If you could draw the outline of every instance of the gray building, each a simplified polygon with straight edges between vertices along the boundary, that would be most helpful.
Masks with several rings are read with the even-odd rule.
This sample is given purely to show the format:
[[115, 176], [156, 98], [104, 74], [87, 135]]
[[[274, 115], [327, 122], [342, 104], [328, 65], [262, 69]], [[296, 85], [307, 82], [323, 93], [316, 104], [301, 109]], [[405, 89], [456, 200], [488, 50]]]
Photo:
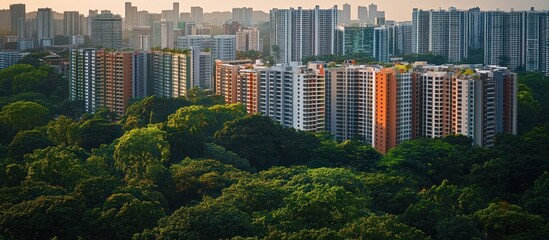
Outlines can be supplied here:
[[122, 18], [118, 15], [113, 15], [110, 11], [104, 10], [99, 14], [91, 17], [91, 40], [92, 44], [98, 47], [109, 48], [117, 49], [123, 47], [122, 36]]
[[306, 57], [317, 55], [335, 54], [336, 49], [335, 42], [337, 22], [337, 5], [330, 9], [321, 9], [317, 6], [313, 9], [303, 9], [300, 7], [296, 9], [292, 8], [288, 9], [274, 9], [270, 11], [271, 24], [270, 45], [276, 62], [281, 63], [287, 63], [295, 61], [301, 61]]
[[54, 23], [52, 9], [50, 8], [39, 8], [37, 14], [37, 19], [36, 17], [37, 25], [37, 38], [39, 42], [39, 46], [41, 47], [45, 45], [46, 44], [43, 44], [49, 40], [53, 41], [54, 35]]

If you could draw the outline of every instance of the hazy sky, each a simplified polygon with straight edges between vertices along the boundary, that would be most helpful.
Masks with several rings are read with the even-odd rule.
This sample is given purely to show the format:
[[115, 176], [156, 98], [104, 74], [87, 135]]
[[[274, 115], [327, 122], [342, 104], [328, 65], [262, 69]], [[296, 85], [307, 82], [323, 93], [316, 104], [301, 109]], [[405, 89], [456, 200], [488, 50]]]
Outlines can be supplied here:
[[[270, 8], [285, 8], [301, 6], [305, 8], [310, 8], [319, 5], [323, 8], [327, 8], [337, 4], [340, 10], [343, 3], [347, 3], [351, 4], [352, 10], [352, 19], [356, 19], [356, 7], [360, 5], [366, 6], [373, 3], [378, 5], [378, 10], [385, 11], [387, 19], [396, 20], [410, 20], [412, 8], [435, 9], [442, 8], [446, 9], [452, 6], [462, 9], [466, 9], [477, 6], [486, 10], [499, 8], [503, 10], [508, 10], [512, 8], [519, 10], [524, 10], [534, 7], [537, 9], [542, 9], [549, 10], [549, 0], [377, 0], [373, 1], [367, 0], [211, 0], [189, 1], [180, 1], [180, 11], [190, 12], [190, 6], [199, 6], [203, 7], [205, 12], [220, 11], [229, 11], [234, 7], [250, 7], [268, 12]], [[81, 12], [87, 13], [89, 9], [108, 9], [124, 16], [124, 0], [0, 0], [0, 9], [5, 9], [9, 8], [9, 4], [18, 3], [25, 3], [28, 12], [34, 11], [38, 8], [49, 7], [56, 11], [60, 12], [70, 10], [77, 10]], [[164, 9], [171, 9], [173, 0], [132, 0], [133, 5], [137, 6], [139, 10], [146, 10], [150, 12], [159, 12]]]

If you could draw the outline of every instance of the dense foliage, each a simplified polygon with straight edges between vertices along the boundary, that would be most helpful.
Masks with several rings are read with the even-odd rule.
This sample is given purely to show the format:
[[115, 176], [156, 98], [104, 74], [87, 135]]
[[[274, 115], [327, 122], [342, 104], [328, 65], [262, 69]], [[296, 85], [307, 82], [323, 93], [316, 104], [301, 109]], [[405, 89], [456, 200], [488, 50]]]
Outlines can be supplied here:
[[90, 115], [81, 115], [76, 108], [63, 108], [66, 114], [60, 115], [60, 95], [53, 92], [65, 92], [63, 80], [56, 80], [57, 86], [47, 91], [32, 86], [53, 80], [46, 74], [28, 74], [35, 71], [51, 71], [46, 67], [17, 65], [0, 72], [2, 107], [0, 114], [0, 239], [329, 239], [549, 239], [549, 149], [549, 131], [546, 115], [548, 81], [539, 80], [540, 75], [521, 75], [520, 111], [537, 115], [520, 116], [521, 136], [500, 135], [494, 148], [473, 147], [469, 139], [461, 136], [450, 136], [440, 139], [419, 139], [406, 142], [383, 156], [371, 147], [356, 141], [337, 142], [327, 133], [312, 134], [282, 127], [267, 117], [256, 115], [247, 116], [242, 105], [224, 105], [219, 98], [195, 89], [186, 99], [166, 99], [151, 97], [134, 101], [123, 118], [117, 121], [104, 109]]

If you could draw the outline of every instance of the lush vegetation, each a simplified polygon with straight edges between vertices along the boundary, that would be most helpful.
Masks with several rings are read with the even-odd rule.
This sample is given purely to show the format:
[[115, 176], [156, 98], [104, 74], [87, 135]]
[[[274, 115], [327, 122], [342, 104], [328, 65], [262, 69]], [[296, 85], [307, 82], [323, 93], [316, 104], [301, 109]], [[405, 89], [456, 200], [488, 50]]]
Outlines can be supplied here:
[[[242, 105], [224, 105], [220, 98], [195, 90], [186, 99], [164, 99], [153, 97], [135, 101], [121, 120], [113, 123], [111, 114], [105, 110], [83, 115], [63, 101], [68, 87], [58, 75], [52, 76], [49, 68], [18, 65], [0, 72], [1, 103], [0, 124], [0, 239], [302, 239], [548, 239], [549, 233], [549, 142], [549, 128], [546, 124], [547, 92], [548, 82], [533, 74], [521, 76], [521, 113], [532, 111], [540, 118], [523, 128], [520, 136], [501, 135], [493, 148], [472, 147], [469, 139], [453, 135], [442, 139], [420, 139], [406, 142], [383, 156], [370, 147], [355, 141], [335, 142], [329, 134], [313, 134], [282, 127], [266, 117], [257, 115], [247, 116]], [[521, 124], [531, 118], [520, 116]]]

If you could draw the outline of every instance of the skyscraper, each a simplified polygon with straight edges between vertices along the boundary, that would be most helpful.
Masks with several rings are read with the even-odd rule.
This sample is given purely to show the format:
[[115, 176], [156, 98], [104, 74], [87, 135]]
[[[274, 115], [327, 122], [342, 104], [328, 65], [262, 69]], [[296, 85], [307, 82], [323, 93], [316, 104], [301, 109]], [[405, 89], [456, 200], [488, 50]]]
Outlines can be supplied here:
[[113, 15], [109, 10], [102, 10], [101, 14], [91, 17], [91, 41], [93, 45], [100, 47], [117, 49], [122, 47], [122, 18], [118, 15]]
[[18, 32], [18, 22], [20, 18], [25, 19], [26, 19], [26, 15], [25, 4], [11, 4], [10, 7], [10, 11], [11, 29], [10, 27], [11, 32]]
[[412, 17], [412, 53], [424, 54], [429, 52], [430, 32], [430, 11], [419, 10], [414, 7]]
[[400, 22], [395, 25], [395, 55], [404, 55], [411, 54], [412, 52], [412, 22]]
[[144, 46], [143, 37], [148, 38], [150, 41], [151, 35], [151, 27], [149, 26], [136, 26], [131, 29], [129, 33], [129, 47], [138, 50], [150, 50], [150, 44], [149, 42], [149, 46]]
[[236, 32], [236, 50], [239, 51], [249, 51], [251, 50], [256, 51], [260, 51], [260, 53], [263, 49], [262, 48], [259, 29], [255, 28], [241, 28], [240, 30]]
[[202, 89], [214, 89], [213, 79], [212, 52], [208, 51], [204, 51], [199, 47], [190, 47], [190, 54], [188, 59], [190, 68], [190, 72], [188, 76], [188, 86], [192, 88], [196, 87]]
[[321, 9], [317, 5], [315, 9], [307, 10], [301, 8], [295, 9], [274, 9], [270, 11], [271, 25], [271, 38], [270, 45], [277, 63], [288, 63], [294, 61], [300, 61], [304, 58], [309, 56], [318, 55], [334, 54], [336, 49], [335, 44], [335, 38], [337, 23], [337, 5], [330, 9]]
[[224, 60], [235, 60], [236, 58], [236, 36], [234, 35], [214, 35], [213, 38], [212, 55], [214, 59]]
[[125, 29], [128, 30], [132, 27], [138, 25], [138, 17], [137, 12], [138, 10], [136, 6], [132, 6], [132, 3], [130, 2], [126, 2], [125, 5]]
[[343, 7], [341, 19], [341, 23], [345, 24], [349, 24], [351, 21], [351, 5], [347, 4], [343, 4]]
[[52, 42], [54, 37], [54, 29], [53, 16], [52, 9], [50, 8], [39, 8], [37, 14], [37, 33], [38, 33], [37, 37], [39, 42], [39, 46], [45, 46], [47, 41]]
[[357, 9], [357, 16], [360, 23], [367, 23], [369, 18], [368, 17], [368, 8], [364, 6], [358, 6]]
[[259, 108], [262, 114], [270, 117], [284, 126], [306, 131], [324, 131], [325, 105], [325, 75], [323, 63], [310, 63], [306, 66], [301, 66], [296, 63], [292, 63], [263, 69], [260, 73], [260, 86], [261, 92], [259, 100], [260, 105]]
[[370, 4], [368, 8], [369, 12], [369, 19], [368, 23], [373, 24], [375, 24], [376, 20], [376, 19], [378, 16], [377, 5], [375, 4]]
[[517, 75], [504, 68], [494, 68], [490, 69], [478, 69], [476, 73], [470, 74], [457, 73], [452, 76], [452, 133], [467, 136], [472, 139], [474, 144], [481, 146], [493, 146], [496, 134], [507, 133], [516, 134], [516, 117], [517, 111], [516, 107]]
[[383, 26], [381, 27], [376, 27], [374, 30], [373, 52], [374, 57], [376, 61], [383, 62], [389, 62], [389, 32], [387, 27]]
[[475, 49], [480, 49], [484, 47], [484, 43], [485, 23], [485, 13], [478, 8], [469, 9], [468, 14], [468, 32], [469, 42], [468, 46]]
[[179, 3], [177, 2], [173, 2], [172, 13], [172, 17], [171, 21], [173, 22], [175, 27], [177, 27], [177, 23], [179, 22], [179, 13], [180, 15]]
[[337, 54], [344, 55], [356, 53], [360, 53], [372, 58], [374, 58], [374, 27], [349, 27], [339, 27], [337, 31]]
[[188, 88], [187, 73], [187, 54], [174, 52], [160, 51], [153, 51], [152, 54], [154, 92], [156, 96], [170, 98], [183, 97], [187, 95]]
[[469, 41], [468, 32], [468, 12], [463, 10], [458, 10], [451, 7], [448, 11], [444, 10], [434, 10], [426, 11], [414, 9], [413, 14], [413, 24], [412, 41], [414, 53], [431, 53], [437, 55], [443, 56], [450, 62], [459, 62], [467, 59]]
[[174, 29], [173, 22], [169, 21], [158, 21], [153, 23], [152, 32], [152, 43], [151, 47], [153, 48], [157, 48], [166, 49], [164, 48], [173, 49], [174, 47]]
[[64, 15], [63, 22], [63, 33], [65, 36], [69, 36], [78, 35], [82, 34], [81, 27], [80, 15], [78, 11], [65, 11], [63, 15]]
[[245, 8], [233, 8], [232, 11], [232, 20], [239, 22], [242, 26], [249, 27], [250, 27], [254, 24], [253, 19], [253, 8], [249, 8], [243, 7]]
[[203, 9], [201, 7], [195, 6], [193, 7], [191, 7], [191, 20], [195, 22], [197, 24], [202, 24], [203, 22]]

